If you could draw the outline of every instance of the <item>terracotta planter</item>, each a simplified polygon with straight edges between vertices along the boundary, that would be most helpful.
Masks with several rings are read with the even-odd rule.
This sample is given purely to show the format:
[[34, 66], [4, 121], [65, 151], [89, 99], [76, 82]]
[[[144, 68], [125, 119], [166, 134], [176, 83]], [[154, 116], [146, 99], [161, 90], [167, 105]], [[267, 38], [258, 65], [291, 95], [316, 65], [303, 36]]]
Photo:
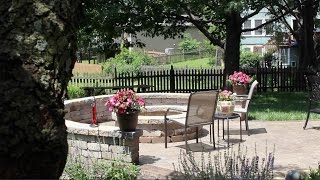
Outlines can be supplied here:
[[233, 114], [235, 106], [235, 102], [233, 101], [218, 101], [217, 108], [217, 113], [225, 115], [229, 115]]
[[117, 121], [120, 129], [122, 131], [128, 132], [135, 131], [137, 126], [138, 120], [139, 111], [135, 111], [137, 112], [123, 113], [122, 114], [116, 113], [117, 117]]
[[247, 93], [247, 89], [248, 85], [247, 84], [245, 85], [233, 85], [233, 93], [236, 93], [238, 95], [246, 95]]

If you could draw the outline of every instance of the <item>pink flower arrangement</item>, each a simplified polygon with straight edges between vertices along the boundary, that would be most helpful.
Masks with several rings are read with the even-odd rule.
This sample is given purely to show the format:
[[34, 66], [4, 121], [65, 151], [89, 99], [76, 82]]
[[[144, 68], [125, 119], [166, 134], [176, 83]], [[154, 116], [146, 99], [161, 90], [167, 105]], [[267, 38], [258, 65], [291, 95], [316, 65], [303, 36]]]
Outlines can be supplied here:
[[115, 94], [115, 95], [109, 98], [105, 105], [107, 107], [110, 112], [112, 112], [112, 111], [120, 114], [125, 113], [140, 111], [142, 107], [146, 106], [145, 105], [145, 102], [143, 98], [139, 97], [133, 90], [127, 89], [123, 89], [119, 91]]
[[225, 90], [224, 91], [220, 91], [218, 96], [218, 100], [221, 101], [234, 101], [236, 96], [236, 94], [231, 92], [232, 91]]
[[230, 75], [228, 80], [233, 84], [240, 85], [242, 85], [249, 84], [251, 79], [249, 76], [242, 72], [240, 72], [234, 71], [234, 74]]

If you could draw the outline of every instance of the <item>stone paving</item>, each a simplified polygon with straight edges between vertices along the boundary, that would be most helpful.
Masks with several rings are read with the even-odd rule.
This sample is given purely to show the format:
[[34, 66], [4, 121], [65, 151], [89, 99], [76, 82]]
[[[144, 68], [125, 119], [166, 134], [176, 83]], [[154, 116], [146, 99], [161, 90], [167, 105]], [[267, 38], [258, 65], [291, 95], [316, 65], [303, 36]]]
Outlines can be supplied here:
[[[264, 157], [266, 154], [266, 148], [268, 152], [272, 152], [275, 146], [275, 160], [274, 167], [275, 179], [283, 179], [288, 170], [308, 171], [310, 167], [316, 168], [320, 160], [320, 120], [310, 120], [306, 130], [303, 130], [304, 121], [256, 121], [249, 121], [249, 126], [251, 130], [251, 135], [244, 134], [242, 145], [248, 149], [248, 157], [253, 157], [255, 150], [260, 157]], [[173, 163], [176, 167], [178, 164], [178, 158], [181, 150], [185, 150], [184, 142], [178, 142], [174, 143], [169, 143], [167, 149], [164, 148], [164, 143], [153, 144], [147, 143], [140, 143], [140, 158], [139, 158], [142, 171], [142, 174], [146, 174], [150, 177], [154, 177], [154, 179], [165, 179], [173, 173], [174, 168]], [[220, 138], [217, 141], [217, 122], [215, 125], [215, 133], [217, 149], [213, 150], [209, 140], [209, 135], [206, 136], [200, 139], [197, 145], [194, 140], [189, 140], [188, 143], [192, 151], [201, 155], [201, 148], [206, 152], [216, 153], [221, 152], [226, 148], [226, 141], [222, 139], [221, 135], [222, 133], [220, 129]], [[239, 119], [230, 121], [230, 128], [231, 132], [230, 139], [230, 144], [239, 144], [240, 135], [239, 134]], [[209, 126], [205, 126], [205, 130], [209, 128]], [[237, 149], [238, 145], [237, 146], [233, 149]]]

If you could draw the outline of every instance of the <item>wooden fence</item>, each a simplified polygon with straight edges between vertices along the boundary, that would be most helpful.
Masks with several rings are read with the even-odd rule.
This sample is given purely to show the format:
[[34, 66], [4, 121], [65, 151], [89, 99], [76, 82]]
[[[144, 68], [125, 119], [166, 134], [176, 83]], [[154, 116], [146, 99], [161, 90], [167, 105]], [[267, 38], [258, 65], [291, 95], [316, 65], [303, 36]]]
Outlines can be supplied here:
[[[136, 84], [143, 84], [153, 86], [145, 92], [189, 92], [202, 91], [216, 89], [223, 89], [224, 73], [223, 69], [174, 69], [172, 66], [170, 69], [146, 71], [137, 74], [129, 73], [122, 73], [124, 74], [115, 73], [113, 78], [107, 75], [102, 76], [80, 77], [73, 77], [70, 84], [81, 86], [128, 86]], [[240, 70], [251, 76], [253, 76], [259, 81], [258, 90], [260, 92], [275, 91], [281, 92], [286, 91], [305, 91], [306, 87], [303, 75], [304, 73], [299, 71], [296, 67], [285, 67], [280, 65], [280, 66], [269, 68], [261, 68], [259, 67], [251, 69], [242, 69]]]

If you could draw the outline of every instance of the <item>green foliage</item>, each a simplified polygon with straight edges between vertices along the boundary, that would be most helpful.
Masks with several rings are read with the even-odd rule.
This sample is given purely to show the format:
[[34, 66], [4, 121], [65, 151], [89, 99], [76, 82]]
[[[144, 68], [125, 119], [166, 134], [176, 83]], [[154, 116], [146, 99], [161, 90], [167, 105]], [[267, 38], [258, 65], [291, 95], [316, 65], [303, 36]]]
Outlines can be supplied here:
[[[269, 180], [273, 179], [274, 152], [266, 154], [265, 157], [260, 158], [256, 153], [251, 159], [247, 157], [247, 150], [242, 148], [239, 143], [238, 151], [234, 151], [232, 146], [231, 151], [229, 148], [222, 153], [220, 152], [212, 157], [210, 152], [208, 153], [208, 157], [205, 157], [203, 152], [201, 155], [201, 162], [199, 163], [195, 160], [194, 153], [189, 151], [188, 155], [184, 152], [180, 151], [179, 164], [178, 168], [175, 170], [182, 173], [183, 178], [187, 180], [199, 179], [210, 180], [251, 179]], [[267, 146], [266, 151], [267, 153]]]
[[85, 91], [78, 86], [76, 85], [68, 85], [67, 89], [68, 99], [80, 98], [85, 97]]
[[242, 51], [240, 55], [240, 66], [241, 68], [245, 68], [256, 67], [258, 63], [259, 64], [262, 59], [262, 58], [259, 54], [248, 51]]
[[138, 166], [131, 164], [124, 163], [120, 161], [110, 161], [104, 160], [98, 161], [94, 161], [92, 165], [86, 165], [81, 159], [77, 158], [68, 158], [68, 160], [64, 170], [64, 176], [65, 176], [70, 179], [77, 180], [82, 180], [101, 179], [124, 180], [136, 180], [140, 170]]
[[116, 66], [117, 73], [127, 73], [125, 72], [134, 73], [138, 73], [140, 70], [142, 65], [150, 65], [152, 64], [152, 60], [150, 56], [146, 55], [141, 52], [133, 51], [129, 52], [129, 50], [125, 48], [121, 48], [121, 53], [112, 58], [109, 59], [109, 62], [103, 64], [103, 66], [104, 72], [109, 73], [114, 73], [114, 70]]
[[179, 43], [179, 49], [181, 49], [185, 51], [189, 51], [197, 49], [200, 47], [200, 42], [195, 39], [193, 39], [189, 33], [185, 33], [183, 36], [183, 40]]
[[304, 180], [319, 180], [320, 178], [320, 162], [317, 169], [310, 169], [310, 171], [307, 176], [304, 177]]

